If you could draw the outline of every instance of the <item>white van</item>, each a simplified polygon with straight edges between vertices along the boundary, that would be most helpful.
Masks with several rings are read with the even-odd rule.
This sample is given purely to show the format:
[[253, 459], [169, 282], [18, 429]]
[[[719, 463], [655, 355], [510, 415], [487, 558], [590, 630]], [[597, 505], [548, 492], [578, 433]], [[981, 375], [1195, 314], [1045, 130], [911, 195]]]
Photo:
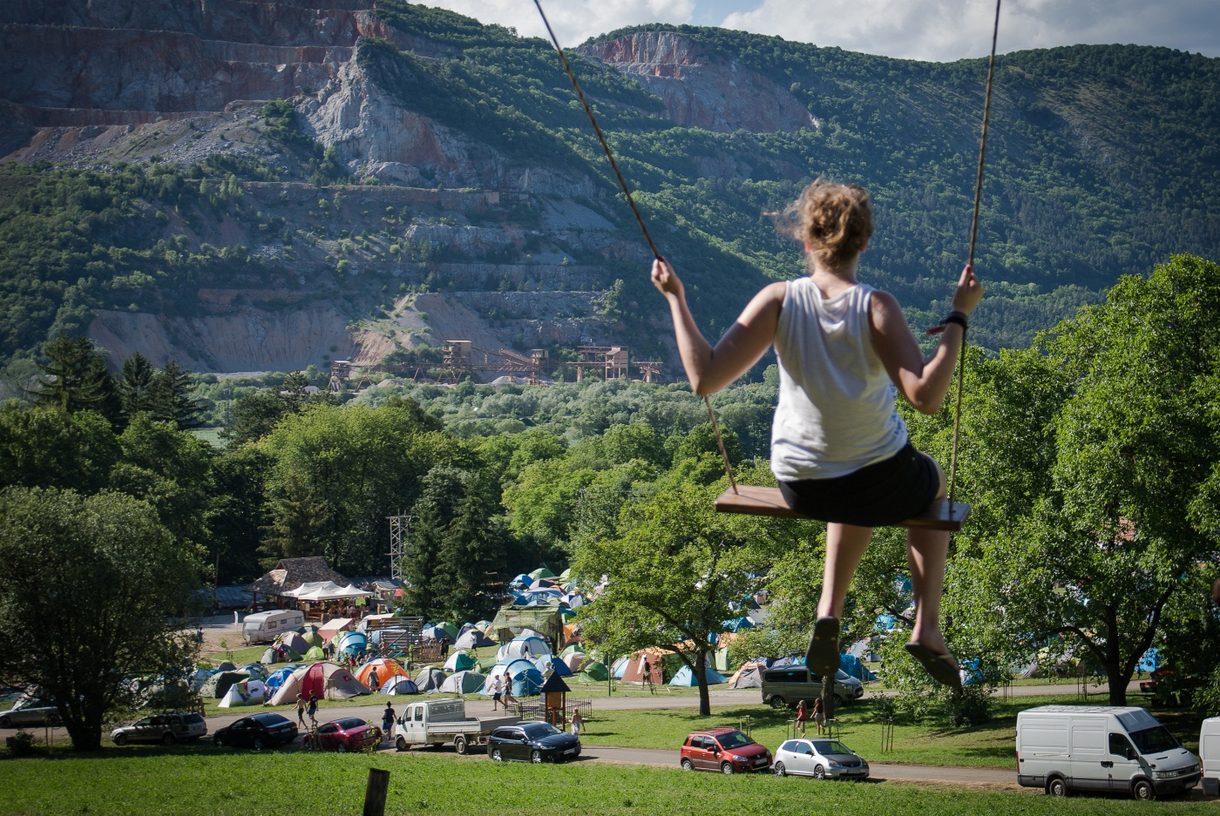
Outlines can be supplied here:
[[1066, 706], [1053, 705], [1032, 708], [1018, 713], [1016, 744], [1019, 785], [1029, 787], [1041, 787], [1050, 795], [1064, 796], [1070, 791], [1097, 791], [1129, 794], [1143, 801], [1188, 790], [1200, 780], [1199, 762], [1147, 711], [1140, 707]]
[[1199, 746], [1202, 769], [1202, 783], [1203, 791], [1207, 796], [1220, 796], [1220, 717], [1212, 717], [1204, 720], [1201, 727]]
[[273, 642], [277, 636], [285, 632], [298, 630], [304, 623], [304, 615], [302, 611], [293, 609], [281, 610], [277, 609], [247, 615], [242, 626], [242, 634], [247, 645], [266, 642]]

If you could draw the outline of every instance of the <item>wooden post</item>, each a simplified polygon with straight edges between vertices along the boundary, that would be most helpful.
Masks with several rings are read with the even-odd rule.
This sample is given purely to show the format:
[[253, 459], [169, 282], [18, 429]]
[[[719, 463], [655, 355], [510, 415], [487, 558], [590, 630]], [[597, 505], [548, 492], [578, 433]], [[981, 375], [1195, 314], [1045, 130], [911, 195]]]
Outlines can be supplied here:
[[384, 816], [389, 784], [390, 772], [385, 770], [370, 768], [363, 811], [363, 816]]

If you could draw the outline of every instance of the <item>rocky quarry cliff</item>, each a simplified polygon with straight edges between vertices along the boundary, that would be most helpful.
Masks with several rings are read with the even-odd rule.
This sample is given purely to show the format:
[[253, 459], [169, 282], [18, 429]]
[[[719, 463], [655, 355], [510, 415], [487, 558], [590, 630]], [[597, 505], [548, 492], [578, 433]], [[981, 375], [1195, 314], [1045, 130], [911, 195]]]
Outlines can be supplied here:
[[[605, 181], [553, 164], [544, 152], [530, 162], [441, 122], [371, 79], [360, 58], [364, 42], [384, 41], [420, 60], [440, 61], [455, 56], [453, 47], [397, 30], [377, 15], [370, 0], [113, 0], [8, 0], [0, 11], [0, 160], [91, 168], [152, 161], [188, 167], [215, 154], [282, 166], [284, 149], [266, 139], [263, 104], [289, 99], [304, 130], [350, 173], [350, 183], [318, 187], [303, 180], [241, 181], [241, 206], [218, 217], [162, 218], [165, 238], [186, 235], [193, 247], [240, 248], [259, 260], [259, 276], [202, 282], [192, 313], [154, 313], [98, 308], [88, 332], [118, 362], [137, 350], [159, 365], [172, 358], [197, 371], [291, 370], [345, 358], [371, 367], [396, 353], [463, 339], [483, 349], [630, 345], [610, 289], [623, 263], [643, 271], [649, 255], [636, 235], [607, 219], [604, 208], [617, 206]], [[679, 125], [728, 132], [746, 127], [759, 132], [817, 126], [801, 103], [751, 71], [731, 64], [712, 66], [680, 35], [631, 35], [584, 49], [586, 54], [639, 78], [664, 104], [665, 115]]]

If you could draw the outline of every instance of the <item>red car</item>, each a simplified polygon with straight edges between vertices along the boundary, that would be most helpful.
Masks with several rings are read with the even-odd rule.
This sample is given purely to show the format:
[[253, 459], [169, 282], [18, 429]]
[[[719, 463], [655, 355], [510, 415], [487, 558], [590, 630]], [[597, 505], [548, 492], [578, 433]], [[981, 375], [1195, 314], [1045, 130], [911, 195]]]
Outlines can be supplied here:
[[770, 770], [772, 758], [768, 749], [737, 729], [720, 727], [694, 732], [687, 737], [681, 749], [681, 767], [686, 770], [718, 770], [726, 774]]
[[358, 718], [345, 718], [325, 723], [318, 727], [314, 734], [306, 736], [303, 745], [305, 750], [335, 751], [342, 753], [353, 751], [362, 751], [378, 745], [382, 739], [382, 733], [380, 728]]

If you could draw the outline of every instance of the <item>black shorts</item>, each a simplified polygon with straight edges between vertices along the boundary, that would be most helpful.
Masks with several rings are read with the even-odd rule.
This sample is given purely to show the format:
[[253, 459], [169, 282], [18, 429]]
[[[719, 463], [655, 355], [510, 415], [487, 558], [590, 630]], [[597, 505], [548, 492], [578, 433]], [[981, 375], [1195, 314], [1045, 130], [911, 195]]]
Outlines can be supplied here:
[[909, 443], [892, 457], [840, 477], [780, 483], [781, 492], [786, 502], [796, 511], [819, 520], [865, 527], [890, 526], [909, 519], [925, 511], [935, 498], [939, 489], [939, 477], [933, 462]]

